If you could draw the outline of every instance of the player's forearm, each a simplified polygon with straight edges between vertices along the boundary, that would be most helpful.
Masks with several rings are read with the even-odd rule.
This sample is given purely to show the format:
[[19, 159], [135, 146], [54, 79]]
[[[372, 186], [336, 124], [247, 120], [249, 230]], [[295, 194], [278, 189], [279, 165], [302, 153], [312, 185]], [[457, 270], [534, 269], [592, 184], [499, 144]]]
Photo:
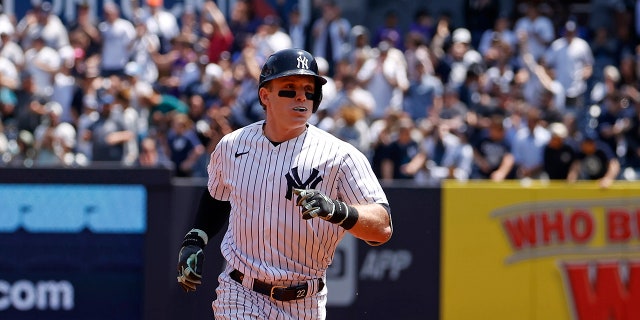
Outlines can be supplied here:
[[390, 214], [381, 204], [368, 204], [366, 205], [356, 205], [352, 206], [357, 210], [359, 215], [357, 223], [348, 231], [355, 237], [369, 242], [373, 242], [380, 244], [387, 242], [391, 238], [392, 232], [392, 226]]
[[349, 231], [356, 237], [366, 241], [372, 245], [378, 245], [388, 241], [392, 233], [392, 225], [389, 206], [386, 204], [380, 204], [376, 203], [363, 205], [350, 205], [340, 200], [336, 200], [332, 199], [315, 189], [302, 189], [294, 188], [293, 193], [297, 195], [296, 201], [296, 205], [302, 207], [302, 219], [306, 220], [318, 218], [337, 225]]
[[193, 226], [194, 229], [199, 229], [205, 232], [208, 236], [210, 238], [214, 237], [224, 226], [228, 221], [231, 208], [229, 201], [222, 201], [215, 199], [210, 195], [209, 191], [205, 187], [199, 201]]

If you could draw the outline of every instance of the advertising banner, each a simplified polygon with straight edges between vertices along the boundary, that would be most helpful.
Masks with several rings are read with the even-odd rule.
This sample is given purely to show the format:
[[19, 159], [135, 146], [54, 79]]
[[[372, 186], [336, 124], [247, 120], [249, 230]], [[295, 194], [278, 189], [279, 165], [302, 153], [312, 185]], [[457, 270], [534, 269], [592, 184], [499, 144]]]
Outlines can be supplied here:
[[619, 183], [608, 189], [600, 189], [596, 183], [537, 183], [522, 185], [516, 182], [499, 183], [487, 182], [457, 183], [448, 181], [443, 187], [441, 285], [441, 320], [476, 319], [512, 319], [533, 320], [556, 319], [591, 320], [601, 319], [627, 320], [640, 319], [640, 183]]
[[144, 235], [147, 229], [147, 192], [143, 185], [118, 185], [32, 184], [0, 184], [0, 285], [0, 319], [142, 319], [144, 303]]

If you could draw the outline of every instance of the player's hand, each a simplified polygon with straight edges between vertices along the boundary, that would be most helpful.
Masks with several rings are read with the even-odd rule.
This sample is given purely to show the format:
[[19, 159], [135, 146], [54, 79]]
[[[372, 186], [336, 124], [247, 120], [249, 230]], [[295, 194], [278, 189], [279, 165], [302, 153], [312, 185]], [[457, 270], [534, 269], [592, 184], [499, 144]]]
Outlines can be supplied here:
[[317, 190], [313, 189], [309, 189], [309, 190], [293, 188], [293, 192], [297, 195], [296, 205], [301, 206], [303, 210], [302, 214], [302, 218], [306, 220], [319, 217], [325, 220], [330, 220], [333, 216], [335, 212], [337, 204], [336, 202]]
[[302, 218], [306, 220], [318, 217], [331, 223], [336, 224], [348, 230], [354, 226], [358, 219], [359, 215], [356, 209], [339, 200], [333, 200], [318, 190], [310, 189], [309, 190], [293, 188], [293, 192], [297, 195], [296, 205], [302, 207]]
[[199, 246], [193, 245], [187, 245], [182, 247], [179, 253], [177, 270], [178, 268], [178, 275], [177, 279], [179, 283], [186, 292], [195, 291], [197, 286], [201, 284], [203, 266], [204, 256], [203, 250]]

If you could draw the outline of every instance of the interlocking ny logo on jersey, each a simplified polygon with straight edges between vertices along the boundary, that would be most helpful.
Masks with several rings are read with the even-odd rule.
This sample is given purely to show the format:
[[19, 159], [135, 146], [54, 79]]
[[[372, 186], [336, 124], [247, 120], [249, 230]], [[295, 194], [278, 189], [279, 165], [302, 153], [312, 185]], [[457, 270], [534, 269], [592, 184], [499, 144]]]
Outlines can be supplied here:
[[301, 55], [297, 57], [297, 68], [302, 69], [302, 68], [307, 69], [309, 69], [308, 64], [308, 59], [305, 57]]
[[302, 182], [298, 172], [298, 167], [293, 167], [290, 172], [285, 175], [287, 182], [287, 186], [286, 199], [291, 200], [292, 198], [292, 189], [294, 188], [305, 189], [309, 188], [313, 189], [323, 180], [322, 177], [319, 177], [319, 171], [314, 168], [310, 176], [303, 182]]

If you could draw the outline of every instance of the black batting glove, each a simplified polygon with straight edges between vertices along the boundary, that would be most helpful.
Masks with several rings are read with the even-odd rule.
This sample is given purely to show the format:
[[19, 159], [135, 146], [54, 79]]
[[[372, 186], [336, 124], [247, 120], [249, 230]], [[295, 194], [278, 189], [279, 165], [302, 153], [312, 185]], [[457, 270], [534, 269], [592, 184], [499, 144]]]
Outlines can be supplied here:
[[178, 274], [177, 281], [186, 292], [195, 291], [197, 286], [201, 284], [204, 258], [203, 248], [204, 248], [208, 239], [205, 233], [202, 230], [194, 229], [185, 235], [178, 257], [178, 263], [177, 268]]
[[302, 207], [302, 218], [306, 220], [318, 217], [322, 219], [341, 226], [347, 230], [351, 229], [358, 219], [358, 213], [356, 209], [341, 201], [332, 199], [327, 196], [318, 190], [312, 189], [307, 190], [294, 188], [293, 191], [297, 196], [296, 205]]

